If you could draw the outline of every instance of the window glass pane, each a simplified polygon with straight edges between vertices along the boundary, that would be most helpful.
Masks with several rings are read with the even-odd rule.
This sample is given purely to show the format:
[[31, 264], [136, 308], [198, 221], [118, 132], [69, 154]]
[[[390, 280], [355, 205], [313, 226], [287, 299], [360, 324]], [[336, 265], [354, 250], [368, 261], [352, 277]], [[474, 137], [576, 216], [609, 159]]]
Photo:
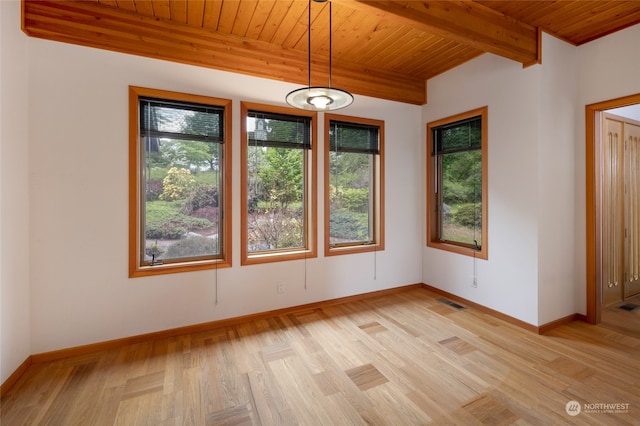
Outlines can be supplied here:
[[155, 105], [147, 100], [141, 100], [141, 112], [147, 113], [147, 120], [141, 120], [147, 128], [141, 131], [148, 136], [142, 137], [143, 181], [142, 219], [143, 245], [143, 263], [179, 261], [216, 257], [220, 257], [221, 225], [220, 221], [222, 172], [221, 159], [223, 144], [209, 141], [221, 135], [220, 122], [220, 112], [213, 109], [206, 110], [194, 107], [172, 105], [168, 107]]
[[373, 241], [373, 202], [372, 198], [373, 174], [373, 167], [374, 155], [350, 152], [330, 151], [329, 156], [329, 186], [330, 216], [329, 225], [330, 245], [338, 245], [354, 243], [369, 243]]
[[224, 151], [228, 136], [224, 128], [230, 121], [231, 100], [129, 86], [129, 120], [130, 126], [129, 187], [133, 189], [129, 194], [129, 274], [130, 278], [210, 269], [231, 266], [231, 240], [226, 238], [231, 227], [231, 214], [225, 214], [225, 207], [230, 205], [231, 192], [226, 187], [230, 187], [230, 156]]
[[330, 246], [344, 246], [358, 244], [369, 244], [374, 242], [374, 211], [375, 157], [379, 152], [379, 127], [371, 125], [338, 121], [331, 121], [329, 150], [329, 242]]
[[427, 212], [427, 246], [460, 254], [488, 260], [487, 244], [488, 240], [487, 225], [488, 211], [486, 178], [488, 134], [487, 125], [488, 110], [486, 106], [432, 122], [427, 124], [428, 141], [431, 145], [427, 166], [428, 207]]
[[441, 155], [442, 166], [441, 173], [440, 205], [441, 209], [440, 238], [443, 240], [481, 246], [482, 202], [482, 173], [481, 150], [464, 151]]
[[249, 103], [243, 102], [241, 106], [243, 124], [240, 129], [243, 140], [241, 151], [242, 170], [241, 175], [242, 220], [241, 235], [241, 261], [243, 265], [300, 259], [317, 256], [315, 247], [317, 239], [316, 212], [317, 206], [316, 184], [317, 170], [313, 140], [315, 113], [298, 111], [285, 107]]
[[306, 150], [256, 145], [250, 143], [247, 149], [247, 155], [248, 233], [248, 251], [253, 252], [301, 248], [305, 246], [305, 162]]

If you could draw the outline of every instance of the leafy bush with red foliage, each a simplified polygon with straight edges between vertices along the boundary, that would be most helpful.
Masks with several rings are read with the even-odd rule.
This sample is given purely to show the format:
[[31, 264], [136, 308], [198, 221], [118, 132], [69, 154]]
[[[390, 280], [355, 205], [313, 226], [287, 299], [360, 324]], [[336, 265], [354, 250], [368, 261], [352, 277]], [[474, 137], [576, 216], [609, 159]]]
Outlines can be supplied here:
[[146, 182], [146, 201], [154, 201], [158, 200], [160, 195], [163, 191], [163, 184], [162, 180], [156, 179], [147, 179]]
[[192, 216], [209, 220], [210, 222], [215, 224], [218, 223], [219, 215], [219, 207], [214, 207], [208, 206], [206, 207], [202, 207], [193, 212]]
[[[218, 207], [218, 188], [213, 185], [200, 185], [191, 191], [183, 208], [183, 213], [189, 215], [194, 215], [194, 212], [207, 207]], [[196, 216], [200, 218], [204, 216]]]

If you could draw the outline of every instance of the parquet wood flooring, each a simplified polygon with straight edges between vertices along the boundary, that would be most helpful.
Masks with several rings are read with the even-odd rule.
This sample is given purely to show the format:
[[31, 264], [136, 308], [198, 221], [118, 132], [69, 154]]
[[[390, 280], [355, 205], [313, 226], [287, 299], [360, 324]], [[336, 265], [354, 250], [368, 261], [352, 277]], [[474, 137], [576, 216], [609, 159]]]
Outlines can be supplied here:
[[[601, 325], [604, 327], [620, 332], [620, 333], [640, 338], [640, 295], [637, 295], [622, 302], [616, 303], [603, 309], [601, 315]], [[638, 305], [639, 307], [632, 310], [625, 310], [620, 308], [620, 306], [629, 304]]]
[[[458, 311], [437, 301], [440, 296], [425, 289], [413, 290], [334, 306], [304, 310], [207, 331], [131, 345], [87, 355], [32, 365], [1, 400], [0, 423], [4, 425], [416, 425], [428, 424], [491, 425], [637, 425], [640, 421], [640, 339], [603, 327], [577, 322], [562, 326], [541, 337], [471, 308]], [[583, 411], [573, 417], [567, 413], [566, 405], [575, 399]], [[600, 404], [619, 404], [615, 411]]]

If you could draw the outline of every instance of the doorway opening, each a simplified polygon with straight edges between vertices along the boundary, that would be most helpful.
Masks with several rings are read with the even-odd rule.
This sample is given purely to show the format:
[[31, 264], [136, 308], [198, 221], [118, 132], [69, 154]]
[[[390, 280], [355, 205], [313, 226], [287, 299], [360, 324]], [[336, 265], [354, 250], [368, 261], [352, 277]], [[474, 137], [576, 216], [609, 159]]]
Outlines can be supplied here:
[[601, 323], [604, 308], [616, 304], [622, 305], [640, 291], [640, 188], [636, 186], [640, 176], [640, 146], [632, 146], [633, 138], [637, 142], [640, 137], [640, 117], [633, 118], [640, 106], [640, 93], [586, 106], [586, 221], [587, 289], [587, 321], [593, 324]]

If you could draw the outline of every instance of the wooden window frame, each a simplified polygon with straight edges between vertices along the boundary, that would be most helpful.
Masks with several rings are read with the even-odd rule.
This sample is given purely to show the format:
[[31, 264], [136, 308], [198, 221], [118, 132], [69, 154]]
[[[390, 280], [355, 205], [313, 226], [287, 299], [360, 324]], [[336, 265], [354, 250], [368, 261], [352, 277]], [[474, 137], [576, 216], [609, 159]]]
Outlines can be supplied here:
[[[134, 86], [129, 86], [129, 278], [231, 267], [232, 240], [231, 235], [232, 225], [231, 202], [232, 198], [231, 141], [232, 117], [231, 100]], [[222, 208], [220, 223], [222, 237], [220, 243], [221, 257], [180, 262], [173, 262], [160, 265], [147, 266], [141, 264], [141, 220], [142, 216], [141, 211], [141, 184], [142, 174], [141, 170], [142, 158], [140, 150], [139, 100], [142, 96], [162, 99], [209, 105], [224, 108], [224, 142], [222, 146], [222, 177], [223, 181], [221, 202]]]
[[[385, 132], [384, 121], [329, 113], [324, 113], [324, 120], [324, 244], [324, 250], [325, 256], [329, 256], [381, 251], [385, 249], [384, 236], [384, 214], [385, 210], [384, 197], [384, 138]], [[373, 244], [357, 244], [332, 247], [330, 243], [330, 170], [330, 125], [332, 121], [369, 125], [378, 127], [379, 145], [379, 154], [375, 155], [374, 172], [375, 179], [373, 192]]]
[[[249, 265], [312, 258], [317, 257], [317, 131], [317, 113], [312, 111], [300, 110], [287, 107], [247, 102], [241, 102], [241, 232], [241, 265]], [[305, 186], [308, 196], [305, 205], [305, 246], [299, 249], [265, 251], [257, 253], [251, 253], [248, 249], [248, 172], [247, 168], [248, 156], [248, 141], [247, 118], [250, 111], [258, 111], [267, 113], [280, 114], [310, 118], [311, 122], [311, 147], [308, 151], [309, 160], [305, 172]]]
[[[426, 200], [426, 232], [426, 246], [480, 259], [488, 259], [488, 168], [488, 106], [479, 108], [427, 123], [426, 178], [427, 195]], [[481, 144], [482, 168], [481, 175], [482, 181], [481, 232], [482, 243], [480, 250], [461, 244], [457, 244], [453, 242], [440, 240], [438, 235], [439, 213], [437, 207], [437, 192], [435, 175], [436, 171], [435, 157], [433, 153], [433, 134], [432, 129], [445, 125], [480, 116], [482, 125], [481, 131], [482, 139]]]

